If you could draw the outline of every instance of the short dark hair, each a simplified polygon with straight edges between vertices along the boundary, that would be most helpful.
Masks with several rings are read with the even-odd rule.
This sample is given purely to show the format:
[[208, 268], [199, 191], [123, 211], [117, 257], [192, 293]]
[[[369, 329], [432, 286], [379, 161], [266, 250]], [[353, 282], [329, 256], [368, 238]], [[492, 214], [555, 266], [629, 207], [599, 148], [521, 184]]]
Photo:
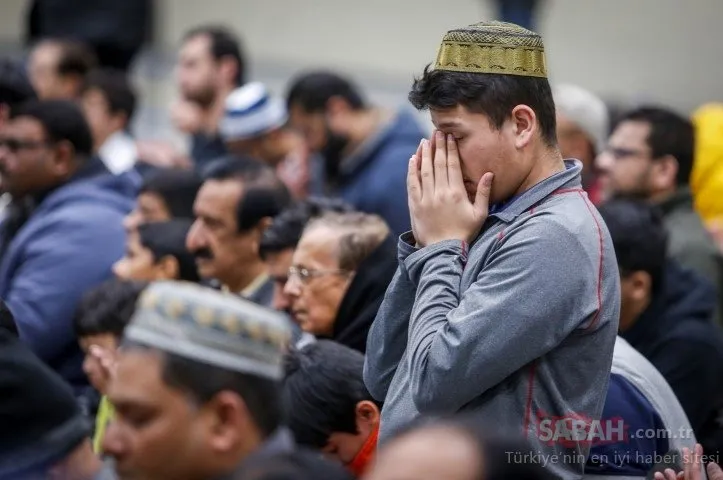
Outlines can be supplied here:
[[83, 93], [93, 89], [99, 90], [105, 98], [109, 106], [109, 111], [113, 114], [125, 114], [128, 123], [129, 123], [135, 111], [136, 105], [136, 95], [125, 73], [119, 70], [105, 69], [91, 71], [87, 77], [83, 86]]
[[316, 71], [303, 74], [293, 80], [287, 94], [287, 105], [290, 109], [293, 105], [297, 105], [307, 112], [323, 112], [330, 98], [335, 97], [342, 97], [353, 110], [360, 110], [365, 108], [365, 103], [358, 89], [348, 80], [335, 73], [324, 71]]
[[548, 146], [557, 146], [555, 106], [551, 89], [548, 79], [513, 75], [484, 74], [438, 70], [431, 70], [429, 64], [425, 69], [421, 78], [416, 78], [408, 97], [409, 101], [419, 110], [431, 108], [438, 109], [447, 109], [462, 105], [472, 112], [485, 114], [494, 128], [499, 129], [509, 117], [514, 107], [523, 104], [528, 106], [535, 112], [540, 128], [540, 135]]
[[75, 75], [81, 77], [85, 77], [91, 70], [97, 66], [97, 58], [92, 48], [83, 42], [67, 39], [47, 39], [40, 42], [42, 43], [55, 45], [59, 48], [60, 52], [57, 68], [57, 73], [64, 76], [69, 75]]
[[179, 280], [196, 283], [200, 281], [194, 257], [186, 248], [186, 238], [192, 223], [191, 219], [175, 219], [170, 221], [145, 223], [138, 226], [138, 232], [141, 245], [151, 251], [156, 261], [168, 256], [175, 258], [179, 267]]
[[669, 155], [675, 158], [678, 164], [678, 170], [676, 178], [677, 186], [685, 186], [689, 185], [694, 160], [695, 138], [695, 128], [690, 120], [668, 109], [649, 106], [644, 106], [623, 114], [618, 121], [617, 125], [626, 121], [647, 123], [650, 127], [650, 132], [647, 139], [647, 143], [651, 150], [653, 159], [657, 159]]
[[144, 282], [111, 279], [101, 284], [84, 295], [80, 303], [75, 319], [75, 331], [78, 337], [83, 337], [100, 334], [111, 334], [120, 339], [134, 312], [139, 296], [148, 284]]
[[340, 199], [323, 197], [311, 197], [305, 200], [298, 202], [285, 209], [274, 218], [272, 224], [264, 231], [259, 250], [262, 258], [269, 254], [277, 253], [295, 247], [299, 241], [306, 225], [310, 220], [328, 212], [344, 213], [353, 211], [353, 207]]
[[333, 432], [357, 433], [355, 409], [358, 403], [366, 400], [381, 406], [370, 394], [363, 381], [364, 355], [345, 346], [329, 340], [319, 340], [299, 350], [293, 350], [286, 355], [285, 362], [286, 375], [283, 387], [282, 396], [288, 424], [300, 444], [316, 448], [323, 448]]
[[21, 65], [9, 59], [0, 59], [0, 105], [7, 105], [12, 113], [17, 107], [26, 102], [37, 97]]
[[228, 155], [211, 163], [203, 174], [204, 180], [228, 180], [233, 179], [240, 180], [244, 186], [241, 198], [237, 207], [237, 228], [239, 232], [246, 231], [256, 226], [264, 218], [273, 218], [291, 203], [291, 196], [289, 190], [279, 178], [271, 167], [247, 156]]
[[173, 218], [181, 218], [194, 219], [193, 206], [198, 191], [202, 183], [200, 175], [195, 170], [185, 170], [170, 168], [163, 168], [153, 172], [143, 179], [139, 193], [152, 193], [157, 195], [162, 198]]
[[606, 224], [611, 236], [621, 275], [625, 276], [637, 271], [643, 271], [651, 275], [653, 292], [658, 292], [663, 283], [667, 249], [668, 237], [661, 212], [654, 206], [639, 200], [627, 198], [618, 198], [608, 201], [599, 207], [599, 211]]
[[206, 364], [170, 353], [163, 351], [164, 363], [162, 377], [167, 384], [190, 395], [193, 401], [201, 405], [209, 401], [218, 393], [225, 390], [233, 391], [242, 397], [254, 421], [264, 437], [271, 435], [282, 424], [282, 414], [280, 396], [280, 383], [273, 380], [229, 370]]
[[187, 32], [184, 36], [184, 41], [199, 36], [206, 36], [210, 39], [212, 56], [218, 61], [225, 57], [230, 57], [236, 61], [237, 65], [237, 71], [235, 81], [237, 85], [241, 85], [245, 83], [246, 75], [246, 64], [242, 50], [241, 43], [238, 37], [229, 29], [223, 26], [215, 25], [204, 25], [193, 29]]
[[11, 113], [11, 118], [28, 117], [33, 118], [42, 124], [49, 141], [53, 142], [68, 141], [74, 148], [76, 154], [81, 157], [89, 157], [93, 150], [93, 141], [90, 128], [82, 112], [75, 102], [64, 100], [30, 100]]

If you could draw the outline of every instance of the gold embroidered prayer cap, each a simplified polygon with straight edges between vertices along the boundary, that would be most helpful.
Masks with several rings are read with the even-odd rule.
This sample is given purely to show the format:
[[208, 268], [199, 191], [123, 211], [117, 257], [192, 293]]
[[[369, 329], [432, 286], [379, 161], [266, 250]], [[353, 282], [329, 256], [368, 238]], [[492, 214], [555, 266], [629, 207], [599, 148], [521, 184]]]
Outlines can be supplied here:
[[131, 321], [124, 333], [125, 338], [135, 343], [167, 352], [196, 361], [247, 374], [277, 380], [283, 378], [283, 357], [289, 345], [291, 332], [288, 319], [278, 312], [258, 305], [234, 295], [189, 283], [165, 281], [151, 284], [142, 293]]
[[433, 70], [440, 70], [486, 74], [513, 75], [546, 78], [547, 72], [543, 40], [537, 33], [523, 28], [515, 24], [495, 21], [477, 23], [469, 26], [448, 31], [443, 38]]

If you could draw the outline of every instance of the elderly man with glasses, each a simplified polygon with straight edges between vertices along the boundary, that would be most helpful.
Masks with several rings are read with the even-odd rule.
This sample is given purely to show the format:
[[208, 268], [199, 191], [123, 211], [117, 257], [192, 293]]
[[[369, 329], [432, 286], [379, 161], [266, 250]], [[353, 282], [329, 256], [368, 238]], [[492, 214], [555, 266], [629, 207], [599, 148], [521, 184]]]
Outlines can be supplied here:
[[366, 336], [396, 269], [395, 242], [388, 227], [380, 217], [359, 212], [343, 213], [331, 212], [313, 220], [308, 224], [294, 253], [284, 293], [290, 298], [292, 316], [302, 329], [320, 338], [328, 338], [364, 353], [366, 348]]

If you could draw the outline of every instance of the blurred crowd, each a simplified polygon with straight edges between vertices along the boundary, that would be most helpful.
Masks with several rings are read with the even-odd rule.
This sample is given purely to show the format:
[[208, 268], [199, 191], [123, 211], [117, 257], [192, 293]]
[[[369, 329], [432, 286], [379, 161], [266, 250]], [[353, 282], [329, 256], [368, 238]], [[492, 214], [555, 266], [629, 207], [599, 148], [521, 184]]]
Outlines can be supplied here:
[[[177, 100], [168, 108], [176, 128], [190, 137], [190, 150], [139, 139], [129, 127], [141, 101], [128, 72], [145, 34], [132, 20], [149, 17], [141, 2], [129, 1], [113, 23], [96, 26], [106, 39], [78, 37], [59, 2], [50, 1], [32, 11], [32, 45], [23, 61], [0, 60], [0, 478], [114, 479], [411, 479], [676, 478], [723, 478], [718, 466], [723, 438], [723, 104], [704, 105], [688, 118], [662, 105], [641, 105], [614, 116], [604, 101], [582, 86], [535, 80], [539, 93], [524, 93], [542, 131], [537, 151], [567, 159], [561, 171], [523, 190], [512, 151], [526, 150], [525, 113], [515, 107], [518, 131], [504, 126], [509, 112], [483, 108], [517, 100], [502, 82], [482, 92], [441, 83], [427, 70], [415, 83], [409, 98], [414, 107], [433, 110], [433, 142], [412, 108], [370, 104], [363, 87], [334, 70], [305, 71], [290, 79], [283, 97], [247, 74], [247, 55], [236, 33], [223, 26], [200, 26], [187, 32], [177, 47]], [[443, 213], [423, 224], [425, 204], [412, 196], [440, 178], [440, 148], [445, 148], [450, 186], [453, 151], [463, 164], [464, 189], [448, 194], [475, 210], [488, 194], [490, 206], [473, 236], [455, 243], [429, 232], [448, 221]], [[478, 141], [461, 127], [470, 112], [488, 114], [490, 131], [502, 128], [499, 138]], [[499, 162], [489, 194], [481, 174], [469, 182], [466, 160], [476, 154]], [[625, 441], [610, 439], [618, 425], [622, 421]], [[467, 110], [441, 117], [435, 112], [454, 108]], [[515, 134], [514, 149], [498, 143]], [[434, 153], [434, 175], [424, 169]], [[598, 441], [587, 441], [597, 427]]]

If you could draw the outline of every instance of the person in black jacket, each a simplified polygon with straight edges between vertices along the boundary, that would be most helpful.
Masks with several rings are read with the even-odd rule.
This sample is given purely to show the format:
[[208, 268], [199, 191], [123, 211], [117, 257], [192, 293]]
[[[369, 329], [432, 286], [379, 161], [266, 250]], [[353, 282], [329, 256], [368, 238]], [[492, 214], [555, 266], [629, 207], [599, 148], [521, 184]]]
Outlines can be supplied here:
[[288, 279], [283, 291], [291, 298], [291, 311], [294, 319], [304, 330], [322, 338], [329, 338], [363, 353], [366, 349], [366, 340], [368, 332], [397, 266], [395, 242], [386, 223], [379, 216], [357, 212], [347, 213], [328, 213], [312, 221], [307, 225], [294, 253]]
[[667, 235], [660, 212], [647, 204], [632, 200], [619, 199], [604, 204], [599, 210], [610, 231], [620, 269], [622, 294], [620, 321], [620, 335], [648, 359], [663, 375], [674, 391], [686, 413], [697, 438], [707, 451], [719, 451], [723, 446], [723, 431], [717, 420], [723, 412], [723, 334], [712, 318], [716, 303], [715, 289], [709, 281], [695, 272], [680, 266], [675, 260], [666, 257]]

